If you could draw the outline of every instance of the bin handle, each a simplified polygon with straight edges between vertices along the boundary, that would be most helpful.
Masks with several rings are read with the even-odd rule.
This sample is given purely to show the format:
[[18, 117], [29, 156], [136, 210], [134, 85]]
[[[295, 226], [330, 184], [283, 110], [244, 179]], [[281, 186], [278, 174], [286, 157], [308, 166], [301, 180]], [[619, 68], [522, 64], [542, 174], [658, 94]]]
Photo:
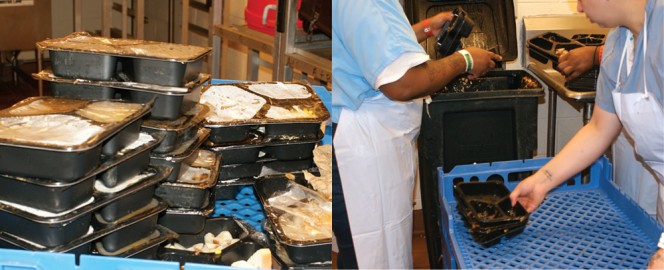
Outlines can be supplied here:
[[266, 5], [264, 8], [262, 18], [262, 24], [265, 25], [267, 24], [267, 20], [268, 14], [270, 10], [277, 10], [277, 5], [273, 4], [269, 4], [271, 5]]

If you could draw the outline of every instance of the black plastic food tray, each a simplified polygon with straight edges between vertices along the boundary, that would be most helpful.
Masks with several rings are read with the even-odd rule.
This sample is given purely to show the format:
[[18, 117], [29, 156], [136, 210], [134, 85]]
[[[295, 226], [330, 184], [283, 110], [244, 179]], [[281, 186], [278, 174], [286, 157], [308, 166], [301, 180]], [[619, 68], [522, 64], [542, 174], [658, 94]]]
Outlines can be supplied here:
[[59, 182], [48, 180], [0, 175], [0, 200], [46, 211], [57, 213], [72, 209], [84, 203], [92, 198], [95, 175], [91, 176], [85, 177], [73, 182]]
[[117, 57], [112, 55], [105, 55], [101, 54], [67, 51], [56, 51], [54, 50], [49, 52], [53, 73], [57, 76], [68, 78], [74, 78], [94, 80], [111, 80], [115, 74], [116, 70]]
[[168, 248], [164, 247], [160, 253], [160, 257], [165, 260], [174, 261], [178, 261], [182, 265], [188, 262], [210, 264], [216, 264], [220, 263], [219, 257], [223, 258], [223, 254], [227, 253], [235, 246], [242, 243], [238, 242], [248, 237], [249, 233], [247, 229], [243, 225], [233, 218], [225, 217], [207, 219], [203, 230], [199, 233], [195, 234], [180, 234], [177, 240], [173, 240], [186, 247], [190, 247], [196, 244], [204, 242], [204, 234], [211, 233], [216, 236], [218, 234], [223, 231], [229, 231], [234, 239], [239, 239], [237, 242], [227, 247], [222, 250], [222, 256], [218, 256], [213, 253], [197, 253], [192, 251]]
[[150, 161], [150, 155], [151, 151], [159, 142], [158, 138], [153, 138], [153, 142], [148, 143], [148, 147], [142, 147], [141, 151], [138, 153], [102, 173], [99, 179], [106, 187], [114, 187], [119, 184], [121, 184], [135, 176], [146, 169], [149, 165]]
[[162, 93], [154, 91], [127, 90], [122, 93], [122, 98], [134, 102], [139, 102], [143, 103], [155, 99], [149, 117], [153, 119], [164, 120], [175, 120], [182, 116], [196, 104], [197, 104], [200, 98], [200, 93], [202, 86], [198, 86], [192, 91], [185, 94], [175, 93]]
[[94, 194], [94, 201], [86, 204], [68, 212], [56, 215], [49, 215], [28, 210], [23, 209], [18, 206], [14, 206], [0, 203], [0, 230], [7, 233], [48, 248], [58, 246], [83, 236], [88, 230], [93, 212], [98, 209], [108, 204], [123, 198], [138, 191], [147, 185], [152, 185], [164, 178], [169, 169], [162, 167], [152, 167], [148, 169], [152, 174], [141, 182], [141, 183], [119, 192], [112, 194]]
[[240, 125], [236, 126], [220, 126], [208, 127], [211, 131], [209, 140], [215, 143], [219, 144], [244, 141], [250, 139], [252, 135], [259, 127], [259, 125]]
[[260, 175], [263, 165], [261, 161], [255, 163], [239, 164], [224, 165], [220, 166], [219, 174], [218, 179], [220, 181], [232, 179], [241, 178], [252, 177]]
[[94, 245], [95, 253], [104, 256], [124, 257], [148, 259], [156, 259], [159, 245], [171, 239], [177, 238], [178, 234], [165, 227], [157, 225], [155, 230], [149, 235], [118, 250], [112, 252], [104, 249], [102, 242], [98, 242]]
[[105, 206], [100, 209], [97, 213], [101, 218], [105, 222], [113, 222], [135, 211], [144, 207], [150, 203], [153, 199], [155, 189], [157, 184], [155, 183], [154, 185], [148, 186], [133, 194], [127, 196], [121, 200], [118, 200]]
[[510, 193], [504, 183], [495, 181], [488, 181], [486, 182], [461, 182], [456, 184], [454, 188], [456, 200], [467, 210], [459, 214], [467, 215], [468, 219], [477, 221], [480, 227], [494, 226], [521, 223], [528, 218], [528, 213], [519, 203], [513, 207], [509, 198]]
[[156, 227], [159, 213], [163, 211], [167, 208], [167, 204], [153, 199], [149, 204], [113, 222], [106, 222], [99, 214], [95, 214], [94, 223], [99, 228], [103, 228], [114, 227], [123, 220], [134, 218], [138, 221], [134, 223], [111, 233], [101, 238], [100, 241], [106, 251], [113, 252], [125, 247], [147, 236], [154, 231]]
[[196, 133], [196, 136], [189, 139], [181, 144], [172, 152], [162, 154], [158, 153], [152, 153], [150, 157], [150, 164], [154, 164], [171, 167], [172, 169], [171, 173], [165, 180], [169, 182], [175, 182], [179, 178], [181, 174], [180, 172], [182, 165], [187, 163], [187, 160], [192, 161], [196, 158], [195, 154], [200, 147], [209, 135], [209, 130], [204, 128], [199, 128]]
[[[544, 57], [552, 61], [554, 70], [557, 67], [558, 60], [560, 55], [556, 52], [563, 49], [567, 51], [585, 46], [579, 42], [565, 37], [553, 32], [548, 32], [546, 33], [542, 34], [528, 40], [528, 46], [531, 51], [533, 50], [536, 51], [534, 58], [539, 60]], [[547, 62], [539, 61], [545, 63]]]
[[154, 153], [163, 154], [171, 152], [184, 142], [189, 140], [195, 136], [201, 124], [209, 110], [208, 107], [200, 104], [197, 104], [182, 116], [176, 120], [164, 121], [166, 120], [143, 120], [142, 125], [142, 130], [155, 132], [164, 135], [164, 139], [153, 151]]
[[116, 93], [116, 89], [108, 86], [102, 86], [82, 84], [71, 83], [65, 82], [50, 82], [50, 88], [52, 96], [61, 97], [82, 99], [95, 100], [104, 100], [121, 99], [120, 93]]
[[0, 200], [7, 202], [56, 213], [71, 209], [82, 204], [92, 197], [94, 181], [107, 170], [130, 159], [136, 155], [140, 155], [158, 143], [160, 137], [156, 136], [154, 141], [148, 143], [104, 160], [104, 162], [91, 173], [77, 180], [69, 182], [63, 182], [47, 179], [22, 177], [6, 175], [0, 175]]
[[158, 223], [180, 234], [195, 234], [199, 233], [204, 229], [206, 220], [214, 211], [214, 203], [208, 203], [208, 206], [202, 210], [179, 208], [170, 208], [166, 210], [166, 212], [161, 214], [159, 218]]
[[181, 86], [188, 82], [196, 79], [201, 70], [204, 57], [204, 55], [194, 60], [187, 62], [179, 62], [164, 60], [160, 60], [141, 58], [133, 58], [133, 72], [132, 81], [143, 83], [173, 86]]
[[[207, 164], [202, 164], [190, 163], [193, 165], [204, 165], [196, 168], [203, 168], [208, 170], [209, 174], [198, 177], [200, 181], [195, 183], [190, 181], [192, 179], [179, 179], [175, 182], [162, 182], [155, 191], [155, 196], [159, 197], [167, 201], [172, 208], [179, 208], [200, 209], [206, 207], [210, 201], [210, 195], [214, 199], [214, 187], [217, 182], [219, 170], [219, 166], [221, 161], [221, 156], [208, 151], [204, 153], [210, 153], [215, 159], [203, 161]], [[204, 150], [199, 149], [194, 156], [194, 161]], [[207, 159], [207, 154], [202, 157]]]
[[270, 177], [264, 177], [257, 179], [254, 185], [257, 196], [263, 204], [268, 221], [273, 227], [273, 232], [277, 241], [283, 246], [291, 260], [296, 263], [301, 264], [316, 262], [323, 262], [331, 260], [331, 252], [332, 250], [331, 239], [325, 239], [306, 241], [299, 241], [290, 239], [281, 232], [277, 214], [273, 212], [268, 200], [272, 197], [288, 191], [296, 185], [300, 187], [284, 176], [272, 176]]
[[215, 190], [215, 200], [234, 200], [237, 196], [240, 191], [242, 186], [253, 185], [254, 181], [254, 178], [239, 178], [237, 179], [233, 179], [221, 181], [218, 181], [214, 188]]
[[[133, 131], [122, 134], [114, 140], [113, 136], [125, 128], [131, 125], [148, 112], [148, 105], [143, 105], [141, 109], [121, 122], [105, 125], [105, 131], [76, 147], [59, 147], [47, 146], [33, 142], [20, 142], [16, 140], [0, 141], [0, 173], [20, 176], [53, 179], [64, 182], [77, 180], [95, 169], [102, 162], [102, 147], [111, 152], [122, 145], [133, 136]], [[11, 115], [12, 108], [20, 108], [33, 102], [46, 101], [71, 100], [51, 97], [30, 97], [1, 112], [2, 115]], [[109, 146], [102, 146], [109, 143]], [[86, 102], [81, 104], [90, 104]]]

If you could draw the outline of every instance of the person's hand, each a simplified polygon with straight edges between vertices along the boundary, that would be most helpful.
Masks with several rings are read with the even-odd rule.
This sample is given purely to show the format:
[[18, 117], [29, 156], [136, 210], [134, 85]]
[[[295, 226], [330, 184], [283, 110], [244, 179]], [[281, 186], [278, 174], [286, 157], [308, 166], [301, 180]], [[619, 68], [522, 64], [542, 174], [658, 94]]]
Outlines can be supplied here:
[[438, 34], [442, 31], [442, 27], [443, 27], [445, 23], [453, 19], [453, 13], [450, 11], [444, 11], [446, 12], [441, 12], [429, 18], [429, 22], [431, 26], [432, 32], [434, 37], [438, 36]]
[[539, 172], [534, 175], [527, 178], [519, 183], [515, 189], [511, 192], [510, 197], [511, 203], [513, 207], [517, 201], [530, 213], [537, 209], [540, 206], [549, 190], [546, 187], [542, 182], [547, 180], [542, 180], [538, 174]]
[[482, 76], [491, 69], [495, 68], [496, 62], [495, 64], [494, 60], [498, 61], [502, 61], [502, 56], [486, 50], [480, 48], [474, 47], [464, 48], [471, 54], [473, 61], [473, 65], [472, 69], [467, 72], [471, 75], [468, 76], [469, 79], [474, 79]]
[[664, 249], [658, 249], [658, 251], [652, 256], [650, 261], [648, 265], [648, 269], [664, 269]]
[[596, 47], [594, 46], [585, 46], [578, 48], [574, 49], [560, 56], [558, 60], [558, 64], [557, 69], [561, 74], [565, 76], [567, 82], [579, 76], [589, 70], [594, 66]]

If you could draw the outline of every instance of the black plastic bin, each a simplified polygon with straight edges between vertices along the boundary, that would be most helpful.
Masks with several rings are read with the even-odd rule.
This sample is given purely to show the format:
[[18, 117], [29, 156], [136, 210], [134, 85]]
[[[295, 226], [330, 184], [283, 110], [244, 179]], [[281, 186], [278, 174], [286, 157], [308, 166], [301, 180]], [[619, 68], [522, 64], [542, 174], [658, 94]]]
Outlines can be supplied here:
[[[433, 96], [433, 102], [424, 108], [419, 141], [419, 160], [421, 196], [430, 268], [451, 268], [443, 262], [444, 247], [440, 224], [440, 200], [438, 192], [436, 167], [442, 167], [447, 172], [456, 165], [472, 163], [532, 158], [537, 146], [537, 111], [538, 101], [544, 94], [543, 85], [536, 76], [524, 70], [502, 70], [502, 63], [485, 76], [493, 79], [472, 82], [475, 86], [468, 88], [455, 89], [448, 84], [448, 91]], [[518, 55], [517, 30], [515, 16], [515, 1], [475, 0], [457, 0], [443, 1], [421, 0], [406, 0], [404, 4], [406, 14], [412, 23], [431, 17], [441, 12], [461, 7], [476, 24], [468, 38], [461, 39], [462, 47], [474, 46], [493, 51], [502, 56], [504, 62], [514, 61]], [[435, 47], [435, 39], [429, 39], [424, 45], [426, 51], [433, 59], [437, 58]], [[533, 80], [534, 85], [526, 88], [515, 83], [525, 77]]]

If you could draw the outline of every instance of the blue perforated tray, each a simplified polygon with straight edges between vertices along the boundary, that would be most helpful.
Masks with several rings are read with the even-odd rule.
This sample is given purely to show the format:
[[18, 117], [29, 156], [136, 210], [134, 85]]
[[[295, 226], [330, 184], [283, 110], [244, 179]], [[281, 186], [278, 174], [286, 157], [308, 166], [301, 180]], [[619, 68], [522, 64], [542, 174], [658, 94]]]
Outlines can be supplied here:
[[248, 185], [242, 187], [236, 196], [236, 198], [232, 200], [216, 200], [215, 210], [212, 216], [217, 217], [221, 216], [228, 217], [235, 217], [245, 221], [254, 227], [257, 231], [264, 232], [262, 224], [263, 220], [265, 220], [265, 215], [261, 204], [258, 200], [254, 193], [253, 185]]
[[470, 181], [471, 177], [485, 182], [487, 178], [502, 178], [510, 191], [519, 183], [508, 180], [515, 177], [518, 172], [534, 172], [547, 162], [549, 158], [458, 166], [446, 175], [439, 167], [439, 191], [441, 195], [444, 257], [445, 268], [518, 268], [522, 269], [535, 268], [619, 268], [624, 269], [645, 268], [651, 256], [657, 249], [657, 241], [664, 228], [617, 188], [611, 181], [611, 168], [607, 158], [601, 158], [590, 167], [588, 184], [581, 184], [581, 175], [574, 176], [572, 184], [568, 183], [554, 190], [549, 194], [540, 208], [531, 214], [524, 232], [511, 238], [503, 238], [500, 243], [488, 248], [484, 248], [473, 240], [455, 208], [456, 204], [453, 194], [453, 181]]

